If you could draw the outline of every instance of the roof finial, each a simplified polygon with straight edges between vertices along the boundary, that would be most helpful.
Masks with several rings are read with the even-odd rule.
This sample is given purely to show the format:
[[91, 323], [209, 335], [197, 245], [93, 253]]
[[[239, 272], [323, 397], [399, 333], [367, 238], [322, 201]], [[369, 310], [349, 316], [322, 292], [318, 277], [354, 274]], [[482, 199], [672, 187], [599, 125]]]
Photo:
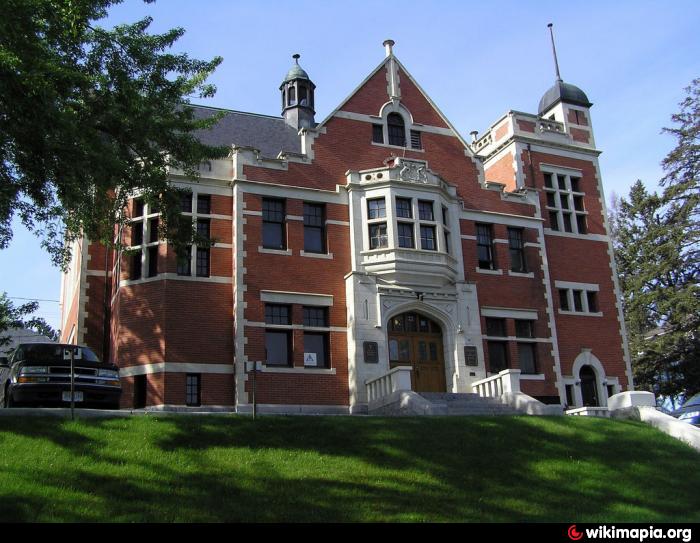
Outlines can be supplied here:
[[296, 53], [292, 56], [295, 61], [295, 62], [298, 66], [298, 59], [300, 58], [300, 54]]
[[395, 44], [395, 43], [392, 39], [388, 39], [383, 42], [383, 46], [385, 47], [386, 57], [390, 57], [393, 53], [392, 48]]
[[554, 24], [550, 23], [547, 25], [550, 31], [550, 35], [551, 39], [555, 66], [557, 81], [561, 82], [562, 80], [560, 74], [555, 45], [553, 33], [553, 25]]

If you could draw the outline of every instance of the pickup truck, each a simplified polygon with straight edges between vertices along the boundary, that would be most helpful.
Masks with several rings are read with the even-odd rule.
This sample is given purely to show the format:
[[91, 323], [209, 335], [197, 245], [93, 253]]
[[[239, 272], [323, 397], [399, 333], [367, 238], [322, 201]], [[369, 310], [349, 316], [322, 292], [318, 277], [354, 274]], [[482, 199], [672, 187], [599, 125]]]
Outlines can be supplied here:
[[74, 403], [78, 407], [118, 409], [121, 392], [118, 366], [101, 362], [89, 348], [75, 345], [51, 343], [26, 343], [18, 345], [9, 361], [0, 365], [0, 398], [2, 407], [69, 407], [71, 400], [71, 365], [70, 352], [73, 351], [74, 383]]

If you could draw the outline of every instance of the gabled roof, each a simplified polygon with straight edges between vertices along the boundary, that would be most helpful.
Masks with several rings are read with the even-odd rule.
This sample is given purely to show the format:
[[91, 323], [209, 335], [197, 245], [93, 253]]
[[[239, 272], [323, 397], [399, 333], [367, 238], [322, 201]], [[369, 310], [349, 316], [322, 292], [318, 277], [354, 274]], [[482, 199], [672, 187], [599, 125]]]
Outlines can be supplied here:
[[471, 156], [472, 153], [471, 148], [454, 126], [438, 107], [401, 62], [393, 53], [384, 58], [378, 65], [327, 117], [316, 126], [316, 128], [321, 128], [335, 116], [337, 112], [342, 110], [345, 105], [372, 79], [378, 71], [385, 67], [389, 62], [394, 61], [397, 65], [406, 75], [419, 92], [454, 134], [459, 139]]
[[189, 105], [194, 111], [195, 119], [201, 119], [208, 118], [223, 111], [225, 115], [211, 129], [198, 131], [194, 134], [204, 143], [213, 146], [227, 146], [234, 145], [251, 147], [259, 149], [264, 156], [276, 158], [281, 151], [301, 153], [301, 142], [297, 131], [286, 123], [283, 117], [278, 117], [214, 108], [196, 105]]

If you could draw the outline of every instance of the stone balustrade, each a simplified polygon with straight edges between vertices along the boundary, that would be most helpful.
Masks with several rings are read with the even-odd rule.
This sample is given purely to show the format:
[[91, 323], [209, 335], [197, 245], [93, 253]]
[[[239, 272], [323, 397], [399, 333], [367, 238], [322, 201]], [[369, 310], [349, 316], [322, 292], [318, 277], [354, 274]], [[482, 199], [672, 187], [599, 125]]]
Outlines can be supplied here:
[[521, 391], [520, 386], [520, 378], [521, 370], [517, 369], [508, 369], [502, 371], [495, 375], [472, 383], [472, 390], [482, 397], [499, 397], [505, 393], [517, 393]]
[[398, 391], [411, 391], [411, 376], [412, 368], [409, 366], [398, 366], [387, 373], [374, 379], [366, 380], [367, 394], [368, 401], [370, 405], [384, 397]]

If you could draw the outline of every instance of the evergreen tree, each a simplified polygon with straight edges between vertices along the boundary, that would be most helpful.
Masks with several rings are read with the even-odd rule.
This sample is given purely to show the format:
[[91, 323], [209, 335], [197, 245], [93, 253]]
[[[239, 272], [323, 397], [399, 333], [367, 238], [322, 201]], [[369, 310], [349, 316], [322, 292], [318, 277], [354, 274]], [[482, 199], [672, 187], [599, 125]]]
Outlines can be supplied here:
[[84, 234], [90, 239], [112, 245], [116, 225], [127, 225], [124, 209], [128, 198], [138, 191], [150, 204], [159, 204], [162, 215], [160, 234], [182, 248], [196, 236], [190, 221], [179, 213], [180, 194], [167, 182], [169, 168], [177, 168], [195, 178], [200, 162], [225, 155], [226, 149], [209, 147], [200, 143], [193, 132], [211, 125], [216, 119], [196, 120], [191, 109], [183, 106], [194, 96], [210, 97], [216, 90], [204, 82], [222, 60], [201, 61], [167, 51], [185, 31], [179, 28], [160, 34], [148, 34], [151, 18], [109, 29], [95, 25], [118, 0], [4, 0], [0, 25], [0, 249], [8, 245], [12, 237], [12, 219], [16, 214], [29, 229], [39, 234], [56, 264], [66, 264], [68, 242]]
[[634, 184], [627, 199], [618, 199], [612, 204], [610, 221], [619, 273], [635, 381], [638, 387], [675, 400], [700, 392], [700, 292], [698, 282], [700, 269], [698, 227], [700, 192], [699, 176], [700, 172], [700, 80], [695, 80], [687, 90], [689, 95], [681, 104], [681, 112], [671, 118], [681, 126], [664, 131], [675, 135], [679, 142], [662, 163], [667, 174], [661, 182], [662, 194], [649, 193], [640, 180]]

